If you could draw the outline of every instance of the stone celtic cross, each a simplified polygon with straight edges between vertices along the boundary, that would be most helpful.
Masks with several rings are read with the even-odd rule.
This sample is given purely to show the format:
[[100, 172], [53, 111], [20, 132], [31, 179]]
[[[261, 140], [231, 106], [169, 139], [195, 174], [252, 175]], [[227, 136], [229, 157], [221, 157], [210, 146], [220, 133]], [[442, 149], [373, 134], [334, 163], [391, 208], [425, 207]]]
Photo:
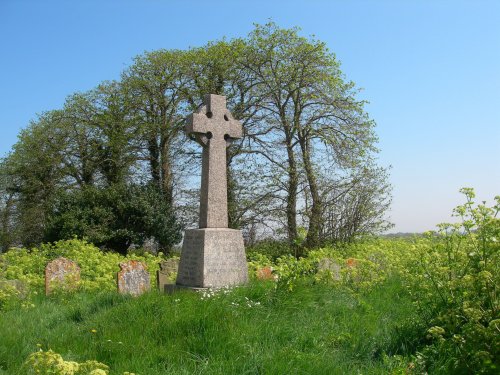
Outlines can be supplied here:
[[200, 215], [199, 228], [228, 228], [227, 194], [226, 149], [232, 139], [242, 138], [242, 126], [239, 121], [234, 119], [226, 107], [226, 96], [207, 94], [204, 99], [204, 104], [199, 110], [188, 117], [186, 123], [186, 133], [191, 136], [203, 147], [202, 156], [202, 173], [200, 199]]
[[206, 95], [204, 99], [204, 105], [186, 119], [186, 133], [202, 146], [202, 177], [200, 199], [200, 216], [199, 229], [187, 229], [184, 235], [183, 244], [175, 286], [169, 285], [164, 286], [166, 291], [173, 291], [177, 288], [217, 288], [232, 285], [240, 285], [248, 282], [248, 271], [242, 234], [240, 230], [228, 228], [227, 193], [227, 176], [226, 149], [231, 140], [242, 137], [242, 125], [232, 117], [226, 107], [226, 97], [217, 95]]

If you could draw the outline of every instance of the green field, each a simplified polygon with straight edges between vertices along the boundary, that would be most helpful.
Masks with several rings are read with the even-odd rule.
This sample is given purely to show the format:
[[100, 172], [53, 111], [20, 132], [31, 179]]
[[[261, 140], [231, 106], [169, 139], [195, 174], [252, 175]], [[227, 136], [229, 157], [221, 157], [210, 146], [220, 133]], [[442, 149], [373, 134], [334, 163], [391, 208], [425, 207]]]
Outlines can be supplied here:
[[303, 281], [290, 292], [277, 289], [273, 282], [254, 282], [250, 285], [210, 297], [188, 292], [165, 295], [152, 292], [137, 298], [129, 298], [112, 293], [96, 294], [81, 293], [70, 297], [36, 298], [36, 309], [7, 311], [0, 319], [0, 374], [24, 374], [28, 370], [22, 364], [32, 351], [53, 349], [65, 359], [80, 362], [90, 359], [95, 359], [109, 366], [112, 374], [121, 374], [126, 371], [142, 374], [337, 374], [356, 373], [386, 374], [408, 366], [405, 359], [391, 358], [394, 354], [405, 354], [413, 343], [406, 341], [402, 328], [413, 313], [412, 303], [397, 279], [390, 279], [368, 293], [355, 293], [346, 288], [335, 288]]

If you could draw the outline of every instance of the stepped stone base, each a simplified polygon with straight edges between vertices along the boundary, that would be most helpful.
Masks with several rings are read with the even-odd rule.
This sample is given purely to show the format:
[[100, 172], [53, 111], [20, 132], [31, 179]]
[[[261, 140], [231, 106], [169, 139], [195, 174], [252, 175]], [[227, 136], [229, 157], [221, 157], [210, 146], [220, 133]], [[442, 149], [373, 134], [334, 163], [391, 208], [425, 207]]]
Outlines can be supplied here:
[[245, 254], [243, 239], [241, 231], [227, 228], [205, 228], [199, 229], [186, 230], [183, 245], [177, 278], [176, 285], [181, 287], [202, 288], [217, 288], [235, 285], [240, 285], [248, 282], [248, 271]]

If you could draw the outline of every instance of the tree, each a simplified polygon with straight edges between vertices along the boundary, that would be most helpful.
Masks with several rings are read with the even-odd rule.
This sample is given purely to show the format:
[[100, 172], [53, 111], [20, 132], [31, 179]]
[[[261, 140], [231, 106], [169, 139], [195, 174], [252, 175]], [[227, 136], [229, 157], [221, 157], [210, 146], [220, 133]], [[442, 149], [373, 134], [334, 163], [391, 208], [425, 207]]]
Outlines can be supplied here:
[[[15, 226], [13, 225], [14, 219], [13, 215], [14, 213], [14, 193], [5, 191], [5, 182], [1, 180], [0, 185], [1, 186], [0, 191], [0, 253], [7, 250], [13, 243], [13, 241], [15, 238]], [[2, 169], [0, 166], [0, 171]]]
[[[253, 138], [253, 151], [258, 153], [277, 168], [278, 175], [286, 176], [286, 185], [283, 190], [286, 197], [287, 233], [289, 242], [293, 244], [297, 236], [298, 204], [302, 194], [304, 203], [309, 204], [304, 211], [308, 228], [305, 243], [307, 247], [315, 247], [321, 244], [322, 223], [324, 219], [324, 199], [325, 193], [321, 191], [320, 180], [335, 182], [322, 176], [356, 169], [360, 164], [370, 169], [372, 156], [377, 150], [374, 145], [377, 139], [374, 130], [374, 123], [363, 110], [365, 102], [357, 100], [355, 87], [352, 82], [345, 82], [339, 64], [323, 42], [298, 36], [298, 29], [280, 29], [273, 22], [263, 26], [257, 25], [249, 38], [249, 51], [246, 66], [255, 76], [259, 82], [255, 87], [261, 99], [259, 103], [261, 110], [268, 113], [261, 132]], [[377, 191], [384, 196], [388, 191]], [[300, 190], [301, 183], [305, 188]], [[326, 185], [327, 190], [332, 188]]]
[[74, 94], [67, 99], [64, 108], [61, 112], [65, 148], [63, 158], [68, 174], [74, 177], [80, 187], [98, 184], [112, 185], [125, 183], [127, 179], [131, 177], [131, 169], [138, 163], [140, 146], [138, 138], [139, 129], [132, 114], [124, 86], [118, 82], [106, 82], [101, 84], [97, 88], [84, 93]]
[[[105, 217], [116, 217], [118, 226], [124, 223], [121, 219], [128, 214], [122, 210], [112, 211], [109, 206], [111, 198], [128, 200], [132, 199], [129, 195], [122, 196], [127, 189], [123, 186], [130, 185], [129, 194], [136, 192], [141, 196], [152, 196], [150, 191], [137, 190], [132, 182], [137, 179], [132, 173], [139, 160], [136, 123], [130, 112], [122, 86], [115, 82], [108, 82], [89, 92], [74, 94], [68, 98], [63, 109], [44, 113], [25, 130], [21, 134], [13, 152], [5, 158], [0, 167], [2, 179], [2, 240], [5, 246], [14, 241], [27, 246], [49, 239], [57, 239], [56, 233], [68, 238], [70, 228], [74, 231], [73, 235], [85, 235], [85, 216], [77, 220], [78, 215], [67, 214], [72, 210], [59, 211], [65, 202], [74, 202], [75, 206], [84, 207], [83, 200], [88, 199], [86, 213], [91, 213], [95, 198], [104, 208], [108, 203], [108, 213], [103, 209], [97, 209], [96, 214], [102, 230], [94, 239], [112, 248], [122, 248], [132, 240], [142, 243], [145, 234], [163, 242], [162, 247], [168, 250], [178, 238], [177, 227], [170, 206], [166, 204], [163, 194], [159, 199], [164, 201], [156, 222], [149, 218], [149, 225], [139, 221], [131, 221], [128, 235], [124, 232], [122, 237], [116, 234], [102, 234], [110, 232]], [[54, 215], [57, 211], [69, 220], [68, 224], [56, 223], [61, 216]], [[162, 234], [159, 230], [162, 221], [170, 227]], [[148, 204], [153, 208], [163, 203], [152, 203], [150, 198]], [[145, 215], [144, 207], [138, 213]], [[89, 231], [100, 232], [96, 227]], [[102, 189], [101, 196], [95, 192]]]
[[391, 204], [391, 187], [388, 181], [387, 172], [384, 168], [373, 166], [367, 167], [363, 166], [352, 172], [354, 174], [325, 183], [324, 192], [324, 211], [322, 215], [322, 221], [320, 238], [322, 243], [329, 242], [350, 242], [357, 236], [383, 232], [393, 226], [386, 220], [385, 215]]
[[183, 73], [184, 65], [184, 52], [176, 50], [161, 50], [148, 52], [134, 59], [134, 64], [122, 74], [122, 82], [131, 106], [131, 112], [139, 127], [139, 135], [145, 148], [145, 157], [149, 163], [151, 178], [163, 194], [168, 204], [173, 206], [174, 188], [174, 172], [175, 156], [182, 155], [182, 142], [179, 142], [185, 116], [185, 92], [186, 78]]
[[16, 229], [10, 234], [10, 241], [26, 245], [39, 243], [46, 224], [47, 216], [47, 211], [51, 204], [53, 198], [64, 186], [65, 182], [60, 151], [64, 147], [61, 141], [61, 134], [56, 124], [59, 118], [59, 111], [50, 111], [39, 116], [37, 120], [32, 122], [29, 127], [21, 131], [18, 142], [14, 146], [13, 151], [2, 160], [0, 173], [2, 180], [2, 191], [3, 199], [6, 203], [4, 212], [6, 220], [3, 224], [12, 226]]

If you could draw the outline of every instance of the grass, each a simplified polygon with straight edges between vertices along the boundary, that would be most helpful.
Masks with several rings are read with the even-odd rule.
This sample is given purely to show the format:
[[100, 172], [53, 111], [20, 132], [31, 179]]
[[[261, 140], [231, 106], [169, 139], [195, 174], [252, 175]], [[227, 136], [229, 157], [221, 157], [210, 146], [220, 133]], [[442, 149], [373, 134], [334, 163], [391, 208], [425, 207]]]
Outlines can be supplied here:
[[65, 360], [83, 361], [94, 359], [111, 366], [110, 374], [122, 374], [127, 371], [145, 375], [166, 374], [384, 374], [400, 372], [406, 367], [404, 356], [414, 343], [406, 339], [404, 327], [413, 314], [412, 304], [397, 279], [391, 279], [369, 292], [358, 294], [344, 288], [315, 284], [311, 281], [302, 282], [291, 291], [276, 289], [274, 282], [257, 282], [211, 298], [202, 299], [200, 294], [188, 292], [165, 295], [154, 292], [135, 298], [110, 293], [97, 295], [85, 294], [47, 298], [40, 296], [36, 303], [37, 308], [0, 312], [0, 374], [22, 374], [26, 372], [22, 365], [28, 355], [38, 349], [37, 344], [61, 354]]

